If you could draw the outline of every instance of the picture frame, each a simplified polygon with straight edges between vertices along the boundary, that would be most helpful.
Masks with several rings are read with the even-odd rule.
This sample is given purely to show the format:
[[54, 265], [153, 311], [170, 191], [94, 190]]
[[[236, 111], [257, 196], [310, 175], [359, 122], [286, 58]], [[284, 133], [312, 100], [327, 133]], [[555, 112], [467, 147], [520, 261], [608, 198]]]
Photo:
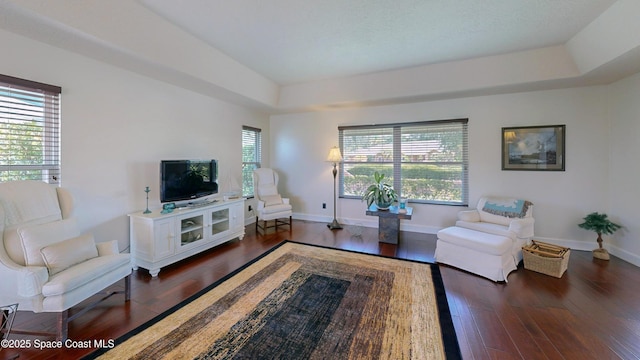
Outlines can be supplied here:
[[554, 171], [565, 171], [565, 141], [566, 125], [549, 125], [545, 126], [507, 127], [502, 127], [502, 170]]

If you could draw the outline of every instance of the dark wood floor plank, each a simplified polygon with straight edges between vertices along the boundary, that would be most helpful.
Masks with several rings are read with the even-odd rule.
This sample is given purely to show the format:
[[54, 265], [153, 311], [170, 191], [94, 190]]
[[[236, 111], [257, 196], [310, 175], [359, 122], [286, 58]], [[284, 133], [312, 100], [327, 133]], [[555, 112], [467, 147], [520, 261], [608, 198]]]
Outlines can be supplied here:
[[461, 354], [464, 359], [474, 359], [468, 337], [463, 327], [463, 323], [458, 315], [453, 315], [452, 319], [457, 336], [458, 341]]
[[518, 352], [512, 341], [508, 331], [504, 327], [499, 315], [491, 309], [481, 308], [471, 308], [470, 310], [479, 330], [479, 332], [483, 340], [484, 345], [489, 349], [517, 356]]
[[488, 349], [489, 356], [494, 360], [509, 360], [520, 359], [520, 357], [514, 357], [511, 353], [505, 352], [500, 351], [495, 349]]
[[444, 285], [447, 290], [447, 295], [448, 299], [453, 300], [454, 307], [456, 311], [457, 320], [461, 323], [460, 327], [456, 328], [457, 333], [462, 331], [466, 340], [466, 344], [469, 348], [468, 354], [463, 354], [465, 359], [472, 359], [481, 360], [490, 358], [484, 343], [482, 337], [471, 312], [471, 309], [464, 294], [464, 283], [462, 279], [468, 278], [474, 276], [459, 271], [449, 267], [444, 266], [440, 268], [443, 278]]
[[[521, 267], [508, 276], [509, 283], [497, 283], [448, 266], [440, 267], [453, 320], [464, 359], [640, 359], [640, 293], [637, 289], [640, 282], [640, 269], [615, 257], [609, 261], [593, 260], [590, 252], [572, 251], [567, 272], [559, 279], [525, 269]], [[132, 300], [126, 304], [117, 295], [72, 322], [69, 332], [70, 339], [111, 339], [123, 335], [233, 271], [284, 240], [288, 240], [422, 261], [433, 261], [436, 242], [435, 236], [402, 231], [400, 245], [380, 244], [377, 240], [377, 229], [358, 226], [346, 226], [341, 230], [330, 231], [323, 222], [294, 221], [292, 231], [285, 227], [276, 232], [272, 229], [265, 234], [255, 232], [255, 225], [249, 225], [244, 240], [235, 240], [162, 269], [158, 277], [153, 279], [144, 268], [134, 272], [132, 282]], [[55, 327], [55, 315], [19, 312], [14, 327], [52, 331]], [[77, 359], [89, 350], [41, 351], [32, 349], [19, 352], [21, 359]], [[5, 359], [17, 353], [14, 349], [0, 350], [0, 359]], [[72, 313], [83, 308], [81, 304], [73, 309]], [[124, 286], [119, 283], [111, 288], [120, 289]], [[35, 339], [16, 335], [11, 338]]]
[[[544, 332], [561, 354], [568, 359], [615, 359], [616, 355], [608, 348], [602, 345], [598, 338], [582, 325], [578, 325], [579, 323], [584, 324], [569, 311], [565, 309], [550, 308], [538, 310], [534, 313], [534, 317], [539, 326]], [[565, 329], [571, 329], [574, 331], [568, 331]]]
[[536, 360], [543, 360], [548, 358], [540, 347], [536, 341], [531, 341], [532, 335], [521, 321], [517, 314], [510, 305], [494, 308], [494, 313], [497, 314], [499, 320], [507, 333], [511, 344], [513, 347], [514, 355], [527, 354], [527, 359]]
[[624, 328], [620, 329], [620, 334], [619, 338], [623, 339], [623, 342], [627, 344], [632, 344], [631, 349], [633, 349], [635, 354], [640, 354], [640, 341], [636, 340], [640, 338], [640, 321], [633, 319], [620, 319], [620, 323], [624, 324]]
[[[536, 322], [532, 317], [532, 313], [529, 309], [522, 307], [512, 307], [511, 309], [526, 330], [526, 334], [522, 334], [523, 338], [518, 340], [515, 344], [520, 344], [522, 341], [535, 343], [545, 357], [549, 359], [563, 359], [563, 357], [546, 335], [540, 328]], [[524, 347], [519, 346], [519, 349], [523, 349], [521, 353], [538, 357], [537, 353], [532, 354], [524, 350]]]

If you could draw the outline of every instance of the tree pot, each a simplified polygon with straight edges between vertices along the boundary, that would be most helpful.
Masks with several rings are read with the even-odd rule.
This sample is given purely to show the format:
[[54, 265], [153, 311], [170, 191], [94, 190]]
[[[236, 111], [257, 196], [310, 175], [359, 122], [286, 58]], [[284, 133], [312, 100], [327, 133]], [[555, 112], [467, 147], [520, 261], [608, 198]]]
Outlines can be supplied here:
[[593, 255], [593, 257], [598, 259], [605, 260], [609, 260], [610, 258], [610, 256], [607, 250], [603, 248], [599, 248], [592, 251]]

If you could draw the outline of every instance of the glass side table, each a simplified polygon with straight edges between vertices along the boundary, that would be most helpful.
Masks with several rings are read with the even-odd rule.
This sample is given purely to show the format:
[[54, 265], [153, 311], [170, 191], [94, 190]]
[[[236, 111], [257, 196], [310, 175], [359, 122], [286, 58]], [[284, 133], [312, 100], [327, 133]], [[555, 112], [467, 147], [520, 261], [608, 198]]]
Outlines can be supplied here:
[[8, 338], [13, 322], [17, 312], [18, 304], [12, 304], [10, 305], [0, 305], [1, 318], [1, 322], [0, 331], [2, 335], [3, 340]]
[[[18, 305], [17, 303], [9, 305], [0, 305], [0, 318], [1, 322], [0, 325], [0, 329], [1, 339], [4, 340], [8, 338], [10, 334], [11, 329], [14, 320], [17, 313]], [[18, 358], [20, 354], [13, 354], [7, 358], [11, 360]]]

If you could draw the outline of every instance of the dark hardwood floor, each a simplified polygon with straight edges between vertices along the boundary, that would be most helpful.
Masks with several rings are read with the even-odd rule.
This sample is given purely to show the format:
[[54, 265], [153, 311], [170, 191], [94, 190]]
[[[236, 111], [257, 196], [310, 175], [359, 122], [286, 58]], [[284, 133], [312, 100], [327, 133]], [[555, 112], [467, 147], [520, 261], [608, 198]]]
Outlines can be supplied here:
[[[508, 277], [509, 284], [497, 283], [445, 266], [440, 267], [462, 355], [468, 359], [640, 359], [640, 269], [614, 257], [609, 261], [593, 260], [590, 252], [572, 251], [567, 274], [558, 279], [520, 268]], [[272, 228], [267, 235], [256, 235], [253, 225], [248, 226], [244, 241], [235, 240], [176, 264], [162, 269], [157, 278], [151, 278], [146, 270], [141, 269], [133, 273], [131, 302], [124, 303], [121, 295], [115, 296], [71, 323], [69, 331], [70, 339], [78, 341], [90, 339], [114, 339], [139, 326], [286, 239], [295, 241], [401, 258], [432, 262], [435, 246], [435, 235], [403, 232], [400, 246], [377, 243], [377, 229], [348, 226], [341, 230], [330, 231], [324, 223], [294, 221], [292, 233], [281, 228], [276, 234]], [[90, 349], [38, 350], [20, 350], [20, 359], [74, 359], [88, 353]], [[55, 318], [49, 314], [19, 312], [13, 327], [52, 330]], [[12, 349], [2, 349], [0, 359], [12, 358], [17, 352]], [[13, 335], [11, 339], [37, 339], [32, 337]]]

